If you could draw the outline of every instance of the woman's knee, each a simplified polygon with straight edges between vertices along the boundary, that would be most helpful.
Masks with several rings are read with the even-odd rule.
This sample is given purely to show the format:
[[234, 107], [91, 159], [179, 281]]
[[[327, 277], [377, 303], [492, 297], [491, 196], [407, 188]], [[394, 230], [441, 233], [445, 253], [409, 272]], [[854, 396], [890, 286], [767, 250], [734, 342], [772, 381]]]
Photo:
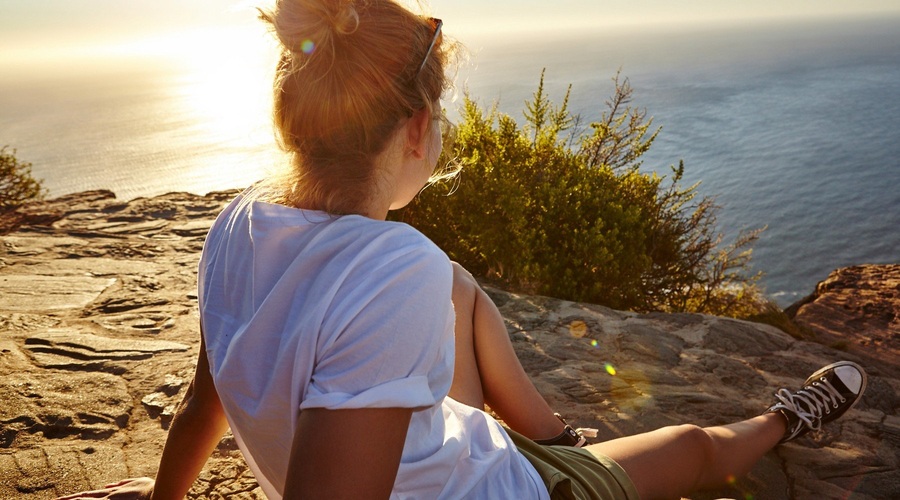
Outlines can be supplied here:
[[706, 471], [712, 467], [715, 454], [715, 444], [709, 434], [703, 429], [695, 425], [686, 424], [660, 428], [650, 432], [621, 438], [589, 447], [619, 463], [632, 479], [642, 498], [670, 498], [677, 494], [686, 494], [703, 485], [706, 477]]
[[707, 470], [715, 464], [717, 457], [717, 445], [713, 437], [701, 427], [691, 424], [683, 424], [669, 428], [682, 448], [690, 453], [701, 465], [701, 471]]

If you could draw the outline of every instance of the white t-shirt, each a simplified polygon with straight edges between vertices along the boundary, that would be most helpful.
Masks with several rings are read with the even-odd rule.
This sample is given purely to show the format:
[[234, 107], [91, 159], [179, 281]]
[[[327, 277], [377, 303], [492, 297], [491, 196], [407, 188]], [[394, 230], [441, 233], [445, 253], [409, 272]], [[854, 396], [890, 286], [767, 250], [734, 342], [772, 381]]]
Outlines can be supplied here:
[[256, 201], [240, 196], [221, 213], [209, 232], [200, 263], [199, 284], [200, 312], [212, 376], [235, 439], [268, 497], [281, 499], [296, 421], [303, 408], [343, 409], [400, 407], [414, 409], [391, 498], [549, 498], [545, 486], [530, 463], [519, 453], [503, 428], [489, 415], [448, 398], [454, 362], [454, 314], [451, 301], [452, 270], [448, 257], [423, 235], [405, 224], [375, 220], [359, 216], [335, 216]]

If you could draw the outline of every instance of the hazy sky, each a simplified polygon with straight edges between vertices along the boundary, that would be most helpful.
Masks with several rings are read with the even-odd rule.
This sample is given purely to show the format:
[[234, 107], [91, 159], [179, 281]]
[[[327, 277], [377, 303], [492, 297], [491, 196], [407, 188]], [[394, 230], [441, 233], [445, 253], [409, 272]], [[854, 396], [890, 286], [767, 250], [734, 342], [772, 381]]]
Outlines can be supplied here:
[[[216, 38], [227, 29], [259, 29], [251, 8], [261, 2], [252, 0], [0, 0], [0, 63], [35, 59], [54, 54], [59, 55], [84, 54], [96, 50], [177, 52], [185, 46], [205, 38], [209, 47], [214, 47]], [[683, 27], [698, 23], [743, 22], [773, 18], [793, 17], [808, 18], [900, 13], [900, 2], [892, 0], [755, 0], [748, 2], [721, 0], [433, 0], [425, 3], [433, 15], [444, 19], [447, 32], [465, 41], [489, 33], [520, 31], [637, 28], [662, 23]]]

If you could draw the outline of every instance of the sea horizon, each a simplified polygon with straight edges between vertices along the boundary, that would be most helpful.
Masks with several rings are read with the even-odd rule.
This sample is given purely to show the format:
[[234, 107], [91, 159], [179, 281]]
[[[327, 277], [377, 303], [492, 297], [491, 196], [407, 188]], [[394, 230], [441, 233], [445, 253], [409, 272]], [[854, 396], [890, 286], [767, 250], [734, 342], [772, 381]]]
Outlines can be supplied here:
[[[663, 30], [652, 33], [594, 33], [523, 36], [467, 44], [472, 60], [459, 71], [457, 96], [443, 101], [452, 117], [466, 90], [486, 109], [496, 102], [498, 109], [520, 120], [524, 102], [535, 90], [543, 69], [547, 94], [557, 105], [571, 83], [570, 109], [582, 117], [583, 126], [598, 118], [613, 89], [611, 79], [619, 70], [635, 89], [633, 105], [645, 109], [662, 131], [645, 159], [642, 169], [667, 174], [669, 166], [685, 160], [685, 185], [701, 182], [700, 194], [715, 197], [720, 206], [719, 229], [730, 239], [741, 230], [768, 227], [754, 249], [755, 268], [766, 273], [762, 281], [767, 293], [783, 306], [803, 297], [833, 269], [855, 264], [900, 262], [900, 196], [891, 177], [900, 171], [900, 147], [895, 137], [900, 124], [900, 37], [897, 18], [848, 20], [704, 28], [694, 32]], [[275, 146], [269, 118], [269, 89], [272, 60], [271, 54], [241, 68], [221, 58], [202, 62], [155, 59], [153, 65], [135, 61], [116, 67], [73, 62], [32, 74], [0, 74], [0, 144], [17, 149], [20, 160], [31, 162], [35, 176], [43, 179], [51, 197], [92, 189], [110, 189], [124, 200], [176, 191], [205, 192], [246, 187], [284, 159]]]

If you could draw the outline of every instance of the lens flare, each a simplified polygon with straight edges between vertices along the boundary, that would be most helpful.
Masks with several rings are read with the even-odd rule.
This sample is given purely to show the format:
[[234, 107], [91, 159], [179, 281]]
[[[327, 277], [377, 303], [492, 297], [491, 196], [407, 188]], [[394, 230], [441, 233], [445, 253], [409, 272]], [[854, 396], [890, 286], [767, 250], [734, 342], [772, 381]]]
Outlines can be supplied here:
[[[727, 484], [733, 488], [737, 489], [741, 489], [738, 483], [738, 478], [730, 473], [726, 478]], [[744, 491], [744, 492], [741, 498], [744, 500], [754, 500], [755, 498], [753, 494], [749, 492]]]
[[615, 376], [617, 372], [613, 365], [609, 363], [605, 363], [604, 367], [606, 372], [611, 376]]
[[572, 336], [576, 338], [583, 338], [587, 334], [588, 328], [585, 322], [580, 320], [575, 320], [570, 323], [569, 327], [569, 331]]
[[599, 344], [597, 340], [593, 339], [592, 339], [590, 343], [592, 347], [598, 347]]
[[314, 51], [315, 46], [314, 42], [308, 39], [305, 39], [301, 44], [301, 50], [306, 54], [310, 54]]

